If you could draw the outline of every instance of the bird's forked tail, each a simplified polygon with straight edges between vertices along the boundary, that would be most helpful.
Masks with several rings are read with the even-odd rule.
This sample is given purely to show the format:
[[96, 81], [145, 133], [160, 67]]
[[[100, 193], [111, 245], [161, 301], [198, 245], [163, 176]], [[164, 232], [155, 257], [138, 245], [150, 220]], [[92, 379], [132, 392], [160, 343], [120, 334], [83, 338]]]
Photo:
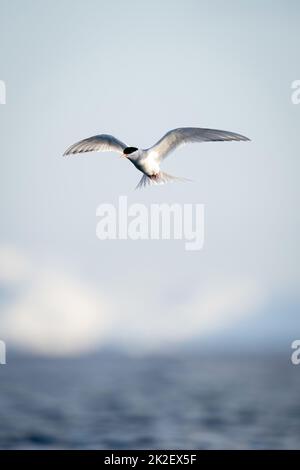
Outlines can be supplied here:
[[141, 179], [135, 189], [141, 189], [147, 186], [156, 185], [162, 185], [167, 183], [176, 181], [181, 182], [185, 182], [192, 181], [186, 178], [176, 177], [163, 172], [159, 172], [157, 175], [149, 176], [148, 176], [144, 174], [143, 175]]

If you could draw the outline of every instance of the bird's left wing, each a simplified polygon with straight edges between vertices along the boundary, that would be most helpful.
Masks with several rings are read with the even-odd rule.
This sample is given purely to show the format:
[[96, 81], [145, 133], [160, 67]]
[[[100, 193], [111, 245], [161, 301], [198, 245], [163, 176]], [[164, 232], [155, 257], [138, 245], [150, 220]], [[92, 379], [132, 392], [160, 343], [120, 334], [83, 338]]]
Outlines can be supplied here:
[[168, 132], [155, 144], [149, 150], [158, 161], [162, 160], [171, 152], [180, 146], [189, 143], [198, 142], [221, 141], [247, 141], [251, 140], [242, 135], [227, 131], [211, 129], [187, 127], [185, 128], [178, 128]]
[[98, 151], [96, 152], [114, 151], [119, 153], [123, 153], [123, 150], [128, 146], [113, 136], [104, 134], [100, 134], [102, 135], [97, 135], [80, 141], [72, 145], [65, 151], [63, 155], [67, 155], [80, 153], [87, 152]]

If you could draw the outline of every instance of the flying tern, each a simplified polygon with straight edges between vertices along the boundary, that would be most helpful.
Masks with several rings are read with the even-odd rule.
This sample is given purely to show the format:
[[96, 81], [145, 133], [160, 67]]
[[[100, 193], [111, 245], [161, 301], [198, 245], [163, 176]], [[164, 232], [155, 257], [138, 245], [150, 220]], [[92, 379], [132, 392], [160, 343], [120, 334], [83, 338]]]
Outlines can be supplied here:
[[161, 162], [173, 151], [180, 146], [185, 144], [197, 142], [237, 141], [249, 141], [250, 139], [240, 134], [227, 131], [211, 129], [191, 127], [175, 128], [168, 132], [156, 143], [151, 147], [147, 149], [141, 149], [127, 145], [112, 135], [102, 134], [90, 137], [80, 141], [72, 145], [65, 151], [64, 156], [68, 155], [94, 151], [99, 152], [113, 151], [119, 153], [124, 157], [131, 161], [136, 168], [143, 173], [142, 177], [136, 188], [141, 188], [148, 185], [164, 184], [170, 181], [179, 180], [185, 180], [182, 178], [175, 177], [161, 171], [160, 166]]

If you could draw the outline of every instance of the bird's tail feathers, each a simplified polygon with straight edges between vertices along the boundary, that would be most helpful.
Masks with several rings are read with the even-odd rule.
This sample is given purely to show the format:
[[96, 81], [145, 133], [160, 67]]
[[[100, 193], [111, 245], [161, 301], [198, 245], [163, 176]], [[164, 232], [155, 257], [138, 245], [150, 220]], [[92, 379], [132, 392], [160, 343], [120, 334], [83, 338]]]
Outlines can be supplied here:
[[149, 176], [148, 176], [144, 174], [135, 189], [141, 189], [147, 186], [158, 185], [162, 185], [167, 183], [176, 181], [181, 182], [187, 182], [192, 180], [190, 180], [185, 178], [173, 176], [169, 174], [163, 172], [159, 172], [157, 175]]

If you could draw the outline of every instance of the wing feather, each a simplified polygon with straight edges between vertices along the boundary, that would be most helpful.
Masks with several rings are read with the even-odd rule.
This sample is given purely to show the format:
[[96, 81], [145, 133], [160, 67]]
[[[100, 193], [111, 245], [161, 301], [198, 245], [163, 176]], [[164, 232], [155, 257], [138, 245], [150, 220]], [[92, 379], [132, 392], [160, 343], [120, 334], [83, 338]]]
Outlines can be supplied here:
[[185, 128], [180, 128], [174, 129], [168, 132], [153, 146], [149, 150], [155, 154], [154, 156], [159, 160], [163, 159], [170, 153], [178, 147], [182, 145], [195, 142], [224, 141], [249, 141], [250, 139], [240, 134], [227, 131], [211, 129], [187, 127]]
[[72, 154], [95, 151], [100, 152], [105, 152], [114, 151], [119, 153], [123, 153], [123, 150], [128, 146], [113, 136], [104, 134], [100, 134], [102, 135], [97, 135], [80, 141], [72, 145], [64, 152], [64, 156]]

